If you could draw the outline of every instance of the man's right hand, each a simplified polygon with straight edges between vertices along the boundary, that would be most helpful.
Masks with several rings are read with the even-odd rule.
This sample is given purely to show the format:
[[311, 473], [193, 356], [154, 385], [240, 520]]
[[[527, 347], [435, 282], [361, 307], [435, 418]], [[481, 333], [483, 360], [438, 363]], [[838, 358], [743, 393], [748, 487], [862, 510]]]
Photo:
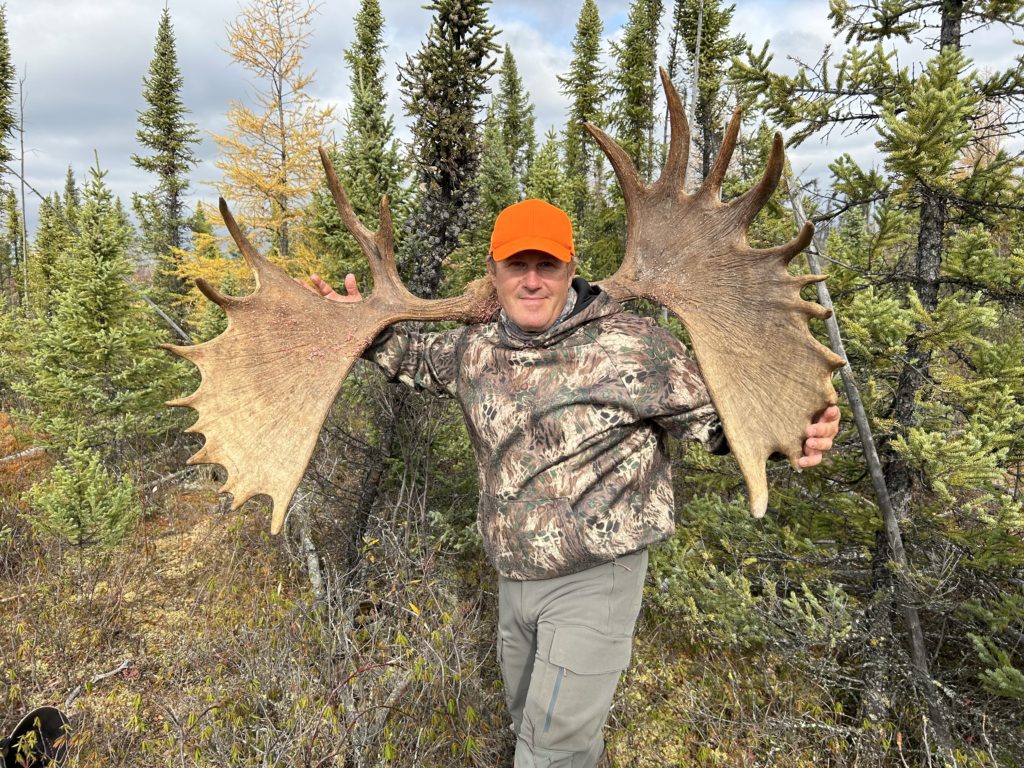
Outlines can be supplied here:
[[344, 303], [348, 303], [361, 301], [362, 297], [357, 285], [356, 279], [353, 273], [348, 273], [345, 278], [344, 283], [345, 295], [338, 294], [333, 287], [316, 274], [311, 274], [310, 279], [312, 286], [312, 290], [328, 300]]

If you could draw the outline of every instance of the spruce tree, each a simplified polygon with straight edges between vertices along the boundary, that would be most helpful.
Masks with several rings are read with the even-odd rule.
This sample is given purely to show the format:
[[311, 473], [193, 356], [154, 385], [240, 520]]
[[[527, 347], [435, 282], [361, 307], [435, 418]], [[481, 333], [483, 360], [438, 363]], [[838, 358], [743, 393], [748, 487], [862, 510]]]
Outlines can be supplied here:
[[[722, 0], [674, 0], [672, 40], [679, 39], [683, 42], [690, 64], [691, 77], [696, 66], [698, 76], [696, 102], [693, 106], [694, 125], [691, 130], [701, 157], [701, 178], [706, 177], [717, 154], [728, 113], [723, 90], [728, 68], [733, 57], [740, 55], [747, 46], [742, 35], [729, 35], [729, 29], [735, 9], [734, 5], [723, 5]], [[700, 40], [696, 37], [700, 28]]]
[[162, 339], [127, 281], [134, 269], [126, 257], [130, 233], [99, 168], [93, 168], [87, 184], [67, 257], [56, 261], [52, 278], [56, 286], [49, 320], [41, 325], [28, 362], [30, 375], [16, 386], [30, 406], [29, 419], [50, 445], [63, 451], [76, 445], [100, 452], [107, 461], [140, 456], [149, 439], [160, 435], [177, 422], [162, 403], [179, 387], [175, 379], [179, 367], [156, 347]]
[[655, 158], [654, 145], [655, 103], [656, 89], [655, 85], [657, 42], [662, 6], [661, 0], [632, 0], [621, 42], [611, 45], [617, 66], [612, 74], [613, 90], [616, 96], [612, 119], [617, 141], [629, 154], [643, 179], [651, 179], [654, 170]]
[[49, 317], [55, 295], [62, 287], [59, 281], [66, 272], [59, 264], [68, 257], [77, 227], [77, 219], [81, 200], [73, 170], [69, 165], [66, 174], [63, 195], [54, 192], [40, 203], [35, 237], [32, 244], [28, 270], [29, 290], [29, 313], [33, 318], [44, 319]]
[[[379, 219], [379, 203], [387, 195], [393, 218], [399, 225], [404, 216], [405, 194], [401, 184], [405, 172], [394, 133], [394, 120], [386, 111], [387, 97], [384, 86], [384, 21], [378, 0], [363, 0], [355, 21], [355, 40], [343, 54], [350, 71], [349, 82], [352, 104], [345, 132], [339, 146], [329, 151], [337, 174], [359, 218], [369, 227], [376, 227]], [[315, 194], [307, 226], [313, 243], [333, 257], [329, 276], [339, 280], [348, 272], [355, 272], [362, 286], [369, 274], [361, 251], [340, 220], [331, 194], [324, 182]]]
[[467, 282], [485, 274], [485, 255], [489, 250], [490, 237], [496, 217], [502, 210], [520, 199], [518, 180], [514, 175], [500, 120], [492, 104], [488, 109], [484, 123], [479, 174], [479, 194], [477, 198], [470, 227], [464, 232], [459, 246], [447, 260], [445, 272], [445, 293], [458, 293]]
[[[838, 312], [853, 339], [851, 354], [875, 424], [894, 521], [904, 530], [912, 573], [893, 573], [893, 554], [876, 518], [858, 512], [861, 540], [873, 553], [871, 580], [877, 602], [866, 610], [874, 649], [861, 694], [862, 712], [875, 719], [893, 717], [895, 669], [878, 663], [879, 649], [892, 648], [891, 660], [899, 656], [884, 597], [894, 595], [906, 620], [913, 674], [927, 707], [928, 741], [941, 759], [951, 761], [959, 727], [971, 738], [977, 720], [1008, 718], [977, 709], [955, 725], [947, 702], [976, 699], [977, 672], [964, 662], [978, 653], [968, 636], [983, 636], [1000, 647], [1016, 643], [1005, 632], [1006, 622], [1024, 621], [1024, 611], [994, 602], [990, 590], [1020, 593], [1019, 586], [1003, 582], [1003, 568], [1020, 568], [1024, 552], [1014, 531], [1024, 518], [1013, 478], [1024, 452], [1019, 436], [1024, 425], [1021, 371], [1006, 364], [1022, 349], [1021, 295], [1019, 161], [998, 148], [1000, 141], [1019, 132], [1019, 100], [1024, 91], [1024, 64], [984, 74], [965, 56], [964, 39], [996, 25], [1018, 26], [1017, 5], [926, 2], [834, 3], [831, 16], [835, 33], [852, 45], [839, 56], [827, 52], [817, 65], [784, 76], [771, 71], [768, 48], [752, 55], [733, 75], [747, 100], [765, 108], [770, 118], [793, 129], [792, 143], [838, 128], [877, 131], [884, 169], [863, 170], [848, 156], [832, 164], [835, 207], [820, 217], [840, 219], [830, 243], [832, 289], [840, 298]], [[909, 62], [896, 46], [909, 37], [931, 55], [926, 60]], [[850, 484], [864, 496], [864, 510], [870, 509], [875, 495], [862, 479]], [[940, 565], [952, 550], [963, 554], [948, 571]], [[1008, 746], [1016, 737], [1003, 730], [995, 739]], [[938, 585], [958, 583], [956, 592], [946, 592]], [[1024, 658], [1009, 659], [1020, 668]]]
[[480, 140], [477, 115], [494, 67], [495, 31], [486, 18], [490, 0], [438, 0], [426, 7], [435, 13], [426, 40], [414, 56], [408, 57], [399, 77], [407, 113], [412, 120], [412, 143], [413, 185], [419, 194], [412, 213], [405, 221], [402, 264], [411, 290], [426, 298], [436, 294], [443, 280], [442, 263], [459, 246], [461, 234], [471, 225], [478, 189], [477, 175], [480, 156]]
[[564, 157], [566, 182], [565, 199], [566, 209], [573, 219], [578, 252], [587, 257], [591, 238], [591, 212], [601, 195], [603, 168], [600, 152], [583, 127], [585, 122], [603, 123], [602, 113], [605, 99], [607, 77], [600, 62], [603, 27], [595, 0], [584, 0], [577, 22], [572, 45], [573, 56], [569, 71], [558, 78], [562, 92], [570, 102], [564, 134]]
[[15, 107], [17, 91], [16, 69], [13, 64], [9, 38], [7, 30], [6, 2], [0, 6], [0, 164], [10, 163], [15, 157], [13, 150], [7, 142], [14, 140], [19, 124]]
[[545, 136], [545, 141], [535, 156], [534, 161], [527, 176], [525, 193], [527, 198], [541, 199], [559, 207], [568, 208], [568, 204], [565, 199], [566, 185], [559, 153], [559, 144], [556, 133], [551, 128]]
[[16, 196], [13, 190], [2, 191], [4, 231], [3, 236], [0, 240], [0, 305], [7, 304], [12, 305], [17, 303], [19, 295], [19, 274], [25, 257], [22, 251], [22, 223]]
[[146, 195], [133, 195], [133, 207], [139, 221], [146, 250], [155, 258], [155, 272], [154, 283], [160, 292], [176, 296], [181, 295], [183, 288], [181, 281], [174, 275], [169, 262], [170, 249], [182, 248], [187, 239], [188, 219], [185, 203], [185, 195], [189, 186], [188, 174], [198, 161], [193, 148], [199, 141], [196, 125], [187, 121], [188, 109], [184, 106], [181, 95], [183, 80], [177, 61], [176, 43], [169, 9], [165, 7], [159, 21], [154, 50], [148, 74], [143, 80], [143, 96], [148, 106], [139, 115], [139, 127], [136, 133], [137, 140], [150, 154], [146, 155], [132, 154], [133, 165], [158, 177], [155, 189]]
[[499, 74], [499, 90], [493, 103], [514, 178], [521, 189], [531, 165], [536, 146], [534, 108], [525, 89], [514, 57], [510, 47], [506, 44]]

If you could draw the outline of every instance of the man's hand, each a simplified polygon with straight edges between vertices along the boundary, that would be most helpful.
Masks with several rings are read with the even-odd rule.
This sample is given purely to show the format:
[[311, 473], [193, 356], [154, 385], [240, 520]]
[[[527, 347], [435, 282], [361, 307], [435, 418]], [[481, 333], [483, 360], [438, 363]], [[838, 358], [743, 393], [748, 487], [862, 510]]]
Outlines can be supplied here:
[[813, 467], [820, 463], [824, 453], [831, 449], [833, 445], [833, 438], [839, 433], [840, 411], [837, 406], [829, 406], [818, 419], [806, 428], [806, 437], [803, 447], [804, 454], [798, 461], [798, 465], [802, 468]]
[[344, 303], [348, 303], [361, 301], [362, 297], [358, 289], [355, 276], [351, 273], [346, 275], [344, 282], [345, 295], [338, 294], [333, 287], [315, 274], [310, 274], [310, 281], [313, 287], [303, 284], [306, 288], [329, 300]]

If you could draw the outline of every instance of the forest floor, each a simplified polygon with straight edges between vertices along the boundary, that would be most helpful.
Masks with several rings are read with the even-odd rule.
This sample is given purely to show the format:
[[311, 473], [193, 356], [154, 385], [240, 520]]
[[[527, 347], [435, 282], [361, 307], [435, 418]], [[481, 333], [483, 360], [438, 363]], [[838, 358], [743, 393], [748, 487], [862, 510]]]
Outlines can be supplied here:
[[[208, 474], [195, 473], [191, 482], [169, 486], [147, 498], [147, 515], [114, 550], [78, 549], [34, 531], [24, 493], [49, 469], [45, 453], [0, 465], [0, 733], [9, 730], [25, 711], [47, 703], [66, 710], [74, 726], [68, 766], [229, 766], [282, 765], [355, 766], [509, 766], [511, 745], [493, 650], [493, 592], [482, 564], [446, 566], [435, 552], [416, 562], [403, 553], [400, 538], [368, 541], [365, 556], [372, 570], [361, 593], [344, 598], [355, 607], [350, 613], [325, 611], [313, 598], [307, 577], [278, 537], [270, 537], [265, 506], [253, 503], [227, 513]], [[724, 648], [695, 647], [678, 624], [649, 605], [640, 620], [633, 665], [620, 685], [607, 734], [615, 766], [845, 766], [843, 733], [830, 727], [834, 705], [768, 653], [738, 654]], [[28, 447], [0, 414], [0, 458]]]

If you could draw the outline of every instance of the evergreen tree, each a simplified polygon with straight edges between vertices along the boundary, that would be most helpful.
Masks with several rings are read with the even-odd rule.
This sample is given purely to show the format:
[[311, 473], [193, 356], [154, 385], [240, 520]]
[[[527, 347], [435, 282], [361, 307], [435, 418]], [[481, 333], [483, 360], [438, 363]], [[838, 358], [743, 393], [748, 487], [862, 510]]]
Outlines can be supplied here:
[[[895, 520], [905, 530], [913, 573], [892, 575], [894, 555], [870, 511], [874, 493], [860, 481], [850, 484], [865, 496], [860, 535], [873, 552], [871, 579], [879, 608], [867, 608], [874, 652], [861, 694], [865, 717], [890, 718], [896, 694], [891, 685], [901, 643], [893, 639], [884, 595], [893, 591], [906, 617], [912, 668], [926, 703], [929, 744], [949, 762], [958, 739], [946, 702], [974, 699], [978, 676], [963, 663], [979, 649], [967, 639], [973, 634], [1002, 647], [1016, 643], [1005, 634], [1007, 623], [1024, 621], [1021, 607], [991, 600], [991, 590], [1020, 594], [1020, 587], [1002, 581], [1002, 569], [1024, 563], [1024, 549], [1013, 532], [1023, 520], [1019, 495], [1011, 480], [1024, 452], [1019, 436], [1024, 422], [1021, 370], [1007, 363], [1022, 349], [1020, 240], [1019, 161], [998, 150], [998, 139], [1017, 133], [1020, 115], [1012, 112], [1024, 91], [1024, 64], [983, 74], [963, 55], [964, 36], [995, 24], [1018, 26], [1018, 4], [935, 2], [833, 3], [833, 30], [853, 45], [836, 60], [828, 51], [814, 68], [787, 75], [772, 73], [767, 48], [736, 69], [735, 76], [747, 99], [764, 107], [772, 120], [794, 128], [793, 143], [835, 128], [877, 130], [885, 172], [864, 170], [846, 156], [833, 163], [836, 210], [843, 223], [830, 242], [837, 269], [831, 270], [833, 291], [843, 299], [838, 312], [853, 339], [851, 352], [881, 445], [885, 481]], [[909, 65], [895, 46], [908, 37], [934, 56]], [[975, 710], [959, 726], [970, 733], [978, 720], [1008, 718]], [[988, 653], [987, 659], [1022, 666], [1024, 659]], [[961, 553], [950, 571], [938, 566], [952, 550]], [[879, 662], [879, 650], [890, 648], [892, 669]], [[955, 594], [939, 585], [957, 583]], [[1003, 745], [1016, 737], [1002, 732]], [[941, 680], [941, 694], [930, 682]]]
[[534, 108], [525, 89], [510, 47], [506, 44], [500, 70], [499, 91], [493, 103], [514, 178], [521, 187], [524, 183], [536, 149]]
[[[335, 170], [358, 216], [369, 227], [376, 227], [379, 220], [379, 203], [387, 195], [393, 218], [399, 226], [404, 216], [405, 194], [401, 186], [404, 170], [394, 132], [393, 118], [386, 113], [387, 98], [384, 87], [384, 22], [378, 0], [363, 0], [355, 21], [355, 41], [343, 55], [350, 70], [349, 84], [353, 102], [345, 134], [339, 147], [330, 151]], [[323, 251], [330, 253], [337, 260], [330, 264], [328, 278], [340, 279], [348, 272], [356, 273], [362, 286], [368, 277], [365, 257], [342, 223], [325, 181], [315, 193], [308, 226], [312, 241]]]
[[182, 102], [181, 93], [183, 80], [177, 61], [176, 44], [169, 9], [165, 6], [158, 27], [153, 57], [147, 75], [143, 80], [143, 95], [148, 107], [139, 114], [139, 126], [136, 136], [140, 144], [152, 154], [144, 156], [133, 153], [132, 160], [135, 166], [157, 176], [156, 188], [146, 195], [133, 195], [133, 206], [139, 221], [146, 249], [155, 259], [155, 284], [159, 291], [173, 296], [182, 294], [183, 286], [168, 264], [171, 249], [182, 247], [186, 241], [188, 223], [184, 198], [189, 186], [188, 173], [198, 162], [192, 147], [199, 142], [196, 126], [185, 119], [189, 112]]
[[408, 284], [413, 291], [425, 297], [436, 295], [442, 281], [442, 263], [459, 246], [461, 234], [470, 226], [478, 192], [477, 175], [481, 153], [477, 114], [495, 63], [490, 59], [497, 49], [493, 41], [495, 31], [486, 18], [490, 0], [438, 0], [427, 7], [435, 13], [426, 40], [414, 57], [408, 57], [399, 77], [408, 115], [412, 118], [412, 158], [415, 187], [419, 194], [413, 213], [406, 219], [404, 230], [403, 267], [409, 275]]
[[119, 543], [127, 531], [141, 515], [141, 507], [134, 484], [128, 476], [117, 478], [103, 466], [100, 455], [96, 451], [76, 446], [69, 448], [66, 461], [55, 466], [46, 480], [31, 487], [30, 496], [37, 513], [31, 520], [35, 528], [63, 537], [78, 548], [97, 544], [109, 549]]
[[271, 246], [284, 260], [296, 257], [295, 225], [300, 221], [312, 194], [322, 180], [322, 170], [316, 148], [326, 143], [326, 127], [333, 110], [319, 107], [309, 92], [314, 75], [302, 71], [302, 58], [309, 41], [316, 6], [308, 0], [253, 0], [228, 27], [230, 57], [257, 78], [256, 110], [234, 102], [228, 112], [228, 133], [214, 136], [222, 151], [222, 158], [215, 163], [225, 176], [217, 186], [222, 196], [231, 202], [236, 217], [250, 227], [250, 236], [260, 245]]
[[642, 178], [650, 180], [654, 170], [655, 83], [657, 38], [662, 10], [662, 0], [632, 0], [621, 42], [611, 45], [617, 66], [613, 74], [613, 90], [617, 97], [612, 115], [616, 139], [632, 158]]
[[80, 204], [80, 196], [73, 170], [70, 166], [67, 170], [63, 195], [54, 192], [40, 203], [35, 237], [32, 244], [28, 270], [29, 290], [29, 312], [32, 317], [41, 319], [49, 317], [54, 298], [61, 287], [59, 280], [66, 272], [59, 263], [67, 258], [75, 235]]
[[7, 141], [14, 139], [19, 125], [15, 107], [17, 88], [16, 70], [13, 64], [9, 39], [7, 30], [6, 9], [6, 2], [0, 6], [0, 164], [5, 164], [11, 162], [15, 156]]
[[555, 133], [552, 128], [545, 136], [545, 141], [536, 156], [528, 174], [526, 184], [526, 198], [532, 198], [541, 199], [560, 207], [567, 208], [567, 203], [565, 199], [565, 181], [559, 155], [559, 144]]
[[514, 175], [500, 120], [492, 104], [488, 111], [484, 123], [479, 174], [479, 190], [471, 225], [463, 235], [459, 246], [448, 259], [445, 272], [445, 283], [448, 293], [458, 293], [467, 282], [485, 274], [485, 255], [489, 249], [490, 237], [496, 217], [502, 210], [520, 199], [518, 183]]
[[[701, 178], [706, 177], [719, 147], [727, 116], [723, 87], [730, 61], [744, 51], [746, 44], [743, 36], [728, 35], [735, 5], [726, 6], [719, 0], [676, 0], [673, 12], [673, 40], [680, 39], [684, 43], [691, 69], [696, 65], [698, 78], [696, 100], [693, 110], [695, 125], [690, 128], [701, 157]], [[699, 27], [700, 33], [699, 42], [697, 35]]]
[[578, 224], [583, 224], [591, 189], [595, 186], [596, 167], [595, 154], [599, 152], [582, 125], [587, 122], [597, 123], [601, 121], [606, 77], [601, 67], [601, 37], [604, 30], [595, 0], [584, 0], [572, 42], [572, 61], [567, 74], [558, 77], [562, 92], [569, 100], [568, 120], [565, 125], [565, 174], [568, 180], [569, 210]]
[[22, 252], [22, 223], [16, 197], [13, 190], [2, 192], [3, 200], [4, 234], [0, 244], [0, 303], [16, 304], [19, 296], [19, 275], [25, 257]]
[[161, 338], [127, 281], [133, 270], [125, 253], [131, 235], [99, 169], [93, 169], [77, 217], [77, 232], [72, 236], [68, 257], [55, 261], [52, 279], [55, 285], [50, 318], [40, 326], [29, 360], [29, 377], [16, 385], [31, 407], [30, 420], [54, 448], [67, 449], [76, 445], [101, 452], [106, 459], [133, 457], [145, 446], [145, 439], [160, 435], [176, 422], [162, 403], [179, 387], [175, 379], [179, 367], [157, 348]]

